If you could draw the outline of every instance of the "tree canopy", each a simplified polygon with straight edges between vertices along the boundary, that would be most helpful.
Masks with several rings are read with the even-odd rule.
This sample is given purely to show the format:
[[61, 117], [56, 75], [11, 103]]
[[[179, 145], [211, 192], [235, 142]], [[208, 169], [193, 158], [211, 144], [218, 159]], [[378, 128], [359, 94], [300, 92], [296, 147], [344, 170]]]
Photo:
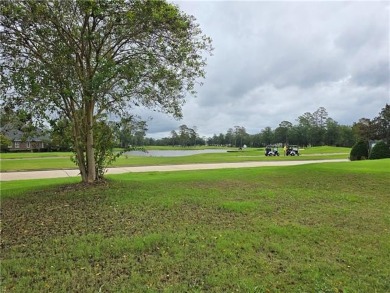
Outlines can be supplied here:
[[204, 35], [192, 16], [186, 14], [173, 4], [157, 0], [99, 0], [67, 0], [23, 1], [3, 0], [0, 10], [0, 25], [2, 32], [0, 38], [1, 94], [5, 103], [25, 109], [30, 109], [44, 118], [55, 116], [69, 119], [72, 126], [72, 140], [77, 162], [84, 182], [93, 182], [99, 178], [96, 160], [97, 132], [104, 128], [101, 124], [110, 113], [126, 117], [134, 107], [141, 105], [170, 114], [179, 119], [182, 115], [181, 108], [188, 92], [195, 95], [195, 86], [205, 74], [206, 54], [212, 51], [210, 39]]

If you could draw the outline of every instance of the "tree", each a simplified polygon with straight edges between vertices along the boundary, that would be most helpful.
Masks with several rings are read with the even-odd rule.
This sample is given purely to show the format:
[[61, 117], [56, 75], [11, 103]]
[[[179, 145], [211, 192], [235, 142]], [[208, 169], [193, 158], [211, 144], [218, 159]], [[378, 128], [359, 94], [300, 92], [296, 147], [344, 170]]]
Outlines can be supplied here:
[[314, 125], [312, 125], [311, 134], [312, 144], [317, 145], [324, 145], [325, 143], [326, 127], [326, 123], [328, 118], [328, 114], [325, 108], [324, 107], [320, 107], [312, 114], [314, 121]]
[[222, 133], [220, 133], [217, 138], [217, 140], [216, 144], [219, 145], [223, 145], [227, 144], [225, 142], [225, 135]]
[[194, 89], [199, 77], [204, 77], [205, 53], [211, 51], [211, 40], [203, 35], [194, 18], [180, 11], [177, 6], [160, 0], [64, 1], [60, 0], [30, 1], [3, 0], [1, 4], [0, 25], [2, 29], [0, 40], [1, 93], [6, 102], [37, 113], [46, 118], [52, 113], [57, 113], [61, 117], [66, 117], [71, 123], [75, 158], [79, 167], [83, 182], [91, 183], [100, 178], [96, 172], [95, 150], [98, 146], [93, 134], [103, 128], [98, 124], [111, 114], [124, 115], [134, 107], [141, 105], [170, 114], [177, 118], [182, 116], [181, 109], [186, 93], [196, 94]]
[[119, 141], [119, 146], [122, 148], [127, 148], [132, 144], [131, 140], [132, 138], [133, 124], [132, 117], [122, 117], [119, 122], [115, 123], [112, 127], [113, 128], [117, 138]]
[[0, 114], [1, 114], [0, 125], [3, 132], [5, 133], [9, 131], [13, 131], [17, 130], [21, 132], [23, 141], [27, 140], [32, 137], [43, 134], [41, 133], [43, 132], [38, 129], [33, 121], [33, 115], [29, 112], [23, 109], [15, 110], [11, 107], [4, 106], [6, 107], [1, 107]]
[[372, 124], [373, 131], [375, 134], [375, 139], [382, 139], [388, 144], [390, 144], [390, 105], [386, 104], [384, 108], [382, 108], [382, 109], [378, 116], [373, 119]]
[[282, 121], [279, 125], [275, 130], [274, 132], [275, 134], [275, 141], [279, 143], [289, 143], [289, 141], [288, 136], [289, 138], [289, 132], [293, 126], [291, 122], [287, 121]]
[[193, 126], [193, 128], [189, 128], [190, 144], [196, 145], [196, 141], [198, 137], [197, 128], [196, 126]]
[[247, 134], [246, 131], [245, 127], [241, 126], [234, 126], [234, 130], [235, 146], [242, 147], [243, 145], [243, 141]]
[[225, 136], [226, 144], [229, 144], [227, 145], [231, 146], [233, 145], [234, 135], [234, 130], [231, 128], [230, 127], [227, 131], [227, 132]]
[[297, 120], [298, 121], [297, 130], [298, 134], [299, 132], [300, 139], [303, 145], [306, 145], [313, 144], [312, 135], [312, 131], [314, 123], [314, 119], [313, 115], [309, 112], [305, 112], [303, 115], [299, 116]]
[[8, 151], [8, 148], [10, 144], [11, 146], [11, 142], [4, 134], [0, 133], [0, 152], [4, 152]]
[[350, 159], [351, 161], [360, 160], [364, 160], [368, 158], [368, 142], [363, 140], [359, 140], [352, 148], [350, 154]]
[[4, 127], [11, 128], [22, 131], [27, 125], [31, 125], [32, 123], [32, 115], [26, 111], [22, 109], [15, 110], [11, 107], [4, 106], [6, 107], [1, 107], [0, 112], [1, 116], [0, 123], [0, 127], [2, 128]]
[[255, 147], [260, 147], [261, 145], [261, 136], [259, 132], [258, 134], [256, 134], [252, 135], [252, 146]]
[[337, 122], [331, 118], [327, 118], [326, 123], [326, 132], [324, 136], [324, 140], [325, 144], [330, 146], [338, 144], [337, 143], [337, 141], [340, 136], [340, 128]]
[[178, 139], [178, 135], [175, 130], [173, 130], [171, 131], [171, 135], [172, 145], [174, 146], [176, 143]]
[[[95, 145], [96, 145], [94, 155], [94, 159], [96, 163], [95, 166], [95, 172], [98, 178], [102, 178], [106, 171], [106, 167], [113, 162], [116, 158], [120, 156], [120, 153], [115, 153], [113, 149], [114, 149], [115, 143], [114, 132], [112, 128], [107, 121], [100, 120], [96, 123], [95, 127], [96, 131], [94, 131], [94, 137], [93, 137]], [[78, 162], [76, 159], [75, 163], [77, 164]]]
[[353, 131], [351, 126], [344, 125], [340, 125], [339, 128], [339, 135], [337, 140], [336, 145], [346, 147], [350, 147], [354, 145], [355, 141], [354, 134], [353, 136]]
[[50, 144], [52, 148], [62, 151], [68, 151], [72, 149], [72, 133], [71, 124], [68, 118], [62, 118], [60, 119], [52, 119], [49, 121], [51, 128], [51, 132], [50, 134], [51, 140]]
[[323, 107], [319, 107], [314, 113], [306, 112], [302, 115], [297, 118], [298, 124], [294, 131], [299, 138], [300, 144], [307, 145], [322, 145], [325, 143], [327, 122], [328, 120], [328, 115], [327, 110]]
[[372, 140], [373, 132], [374, 134], [372, 127], [372, 122], [370, 119], [366, 118], [360, 118], [359, 121], [353, 124], [352, 128], [356, 138], [356, 140], [362, 140], [369, 141], [371, 138]]
[[272, 127], [265, 127], [261, 132], [261, 137], [262, 143], [267, 145], [272, 143], [274, 139], [274, 134], [271, 128]]
[[179, 137], [181, 146], [188, 146], [190, 140], [189, 129], [187, 125], [184, 124], [179, 126]]
[[314, 122], [317, 127], [324, 128], [328, 118], [328, 114], [326, 109], [324, 107], [320, 107], [314, 112], [312, 116], [313, 116]]
[[369, 155], [369, 159], [377, 159], [390, 158], [390, 146], [383, 141], [379, 141], [381, 142], [376, 143], [371, 150], [370, 154]]
[[128, 148], [131, 146], [140, 146], [144, 144], [144, 138], [146, 134], [147, 128], [147, 122], [142, 120], [137, 116], [132, 115], [127, 117], [121, 117], [120, 121], [109, 121], [108, 124], [113, 132], [113, 139], [118, 140], [117, 146], [124, 148]]
[[146, 121], [138, 121], [136, 125], [134, 136], [135, 140], [135, 145], [140, 146], [144, 145], [144, 139], [146, 135], [147, 130], [148, 130]]

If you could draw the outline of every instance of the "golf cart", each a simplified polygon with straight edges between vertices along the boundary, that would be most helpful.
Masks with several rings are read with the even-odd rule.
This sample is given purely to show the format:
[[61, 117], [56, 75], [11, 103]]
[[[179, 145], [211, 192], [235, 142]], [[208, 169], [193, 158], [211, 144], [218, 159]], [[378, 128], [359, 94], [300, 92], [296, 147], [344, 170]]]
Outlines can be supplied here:
[[278, 146], [277, 148], [277, 146], [267, 145], [265, 149], [265, 156], [279, 156]]
[[299, 156], [299, 147], [296, 145], [289, 145], [287, 148], [286, 152], [286, 156]]

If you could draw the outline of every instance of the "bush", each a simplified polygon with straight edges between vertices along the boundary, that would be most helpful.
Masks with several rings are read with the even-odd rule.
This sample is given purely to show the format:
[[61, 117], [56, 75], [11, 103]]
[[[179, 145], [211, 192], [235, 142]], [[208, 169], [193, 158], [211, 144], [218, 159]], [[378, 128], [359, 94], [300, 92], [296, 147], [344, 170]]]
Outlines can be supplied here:
[[0, 135], [0, 152], [7, 152], [9, 151], [8, 146], [11, 145], [11, 141], [4, 135], [1, 132]]
[[377, 159], [390, 158], [390, 147], [385, 142], [381, 141], [377, 143], [376, 143], [372, 149], [369, 156], [369, 159]]
[[368, 158], [368, 142], [366, 141], [358, 141], [352, 148], [352, 149], [350, 153], [350, 159], [351, 161], [360, 160], [364, 160]]

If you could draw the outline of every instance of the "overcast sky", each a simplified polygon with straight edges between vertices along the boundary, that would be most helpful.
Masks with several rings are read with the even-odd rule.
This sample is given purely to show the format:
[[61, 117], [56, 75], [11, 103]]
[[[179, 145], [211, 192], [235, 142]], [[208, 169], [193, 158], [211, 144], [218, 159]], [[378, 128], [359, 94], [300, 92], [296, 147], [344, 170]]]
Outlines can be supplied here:
[[197, 88], [198, 94], [196, 98], [189, 96], [183, 110], [183, 119], [178, 121], [168, 116], [152, 112], [143, 114], [143, 119], [150, 115], [154, 119], [148, 122], [149, 128], [147, 136], [157, 138], [168, 136], [171, 130], [177, 130], [182, 123], [190, 127], [196, 126], [200, 136], [210, 136], [224, 132], [236, 125], [245, 127], [248, 133], [253, 134], [258, 133], [266, 127], [276, 128], [282, 120], [286, 120], [296, 124], [296, 118], [306, 112], [312, 113], [320, 107], [325, 107], [330, 117], [342, 124], [350, 125], [362, 117], [372, 118], [376, 116], [386, 103], [390, 103], [390, 47], [390, 2], [356, 1], [345, 2], [337, 1], [289, 1], [279, 2], [249, 1], [175, 1], [183, 11], [194, 16], [205, 34], [212, 38], [214, 47], [213, 56], [208, 57], [207, 73], [203, 86]]

